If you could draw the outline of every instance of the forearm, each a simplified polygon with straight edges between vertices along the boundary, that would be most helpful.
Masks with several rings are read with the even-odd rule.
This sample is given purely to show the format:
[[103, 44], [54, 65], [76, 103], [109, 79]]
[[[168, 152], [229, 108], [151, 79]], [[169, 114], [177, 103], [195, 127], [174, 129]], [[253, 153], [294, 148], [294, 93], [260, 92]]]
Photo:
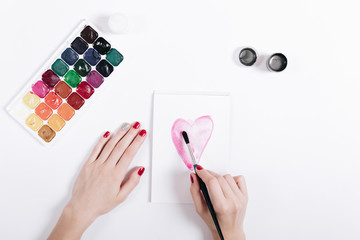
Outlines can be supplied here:
[[70, 206], [66, 206], [63, 211], [55, 227], [52, 232], [48, 238], [48, 240], [60, 240], [64, 239], [69, 240], [79, 240], [84, 232], [90, 226], [93, 221], [92, 219], [88, 219], [83, 216], [78, 215]]

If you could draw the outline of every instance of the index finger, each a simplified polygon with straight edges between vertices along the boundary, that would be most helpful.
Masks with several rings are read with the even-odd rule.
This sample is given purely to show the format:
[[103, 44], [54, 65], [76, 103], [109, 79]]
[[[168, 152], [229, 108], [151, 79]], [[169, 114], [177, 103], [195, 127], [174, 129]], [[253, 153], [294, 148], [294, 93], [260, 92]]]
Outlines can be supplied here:
[[211, 199], [213, 203], [214, 207], [222, 205], [226, 200], [224, 194], [218, 181], [217, 178], [208, 171], [204, 169], [199, 165], [197, 165], [196, 170], [196, 172], [206, 185]]

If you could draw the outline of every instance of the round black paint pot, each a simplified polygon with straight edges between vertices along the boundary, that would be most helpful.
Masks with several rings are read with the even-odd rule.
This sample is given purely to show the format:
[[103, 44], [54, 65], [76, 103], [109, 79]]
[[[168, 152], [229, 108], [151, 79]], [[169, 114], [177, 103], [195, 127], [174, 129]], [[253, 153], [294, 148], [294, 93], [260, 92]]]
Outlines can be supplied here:
[[269, 71], [278, 72], [280, 72], [284, 70], [287, 66], [288, 61], [287, 60], [286, 56], [281, 53], [276, 53], [272, 55], [268, 58], [268, 59], [266, 64]]
[[255, 50], [249, 47], [241, 49], [241, 50], [239, 54], [239, 59], [240, 63], [246, 66], [251, 66], [256, 62], [257, 58], [257, 54]]

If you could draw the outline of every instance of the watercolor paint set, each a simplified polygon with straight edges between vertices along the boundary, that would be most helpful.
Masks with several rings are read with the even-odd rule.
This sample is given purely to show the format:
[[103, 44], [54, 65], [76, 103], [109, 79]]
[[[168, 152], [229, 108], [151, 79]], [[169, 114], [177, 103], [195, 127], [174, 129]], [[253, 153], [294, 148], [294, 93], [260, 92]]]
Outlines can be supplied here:
[[53, 143], [72, 123], [93, 99], [103, 83], [107, 80], [114, 70], [123, 61], [123, 56], [98, 29], [86, 21], [82, 21], [43, 66], [31, 79], [23, 89], [11, 102], [6, 110], [30, 133], [42, 143], [46, 145]]

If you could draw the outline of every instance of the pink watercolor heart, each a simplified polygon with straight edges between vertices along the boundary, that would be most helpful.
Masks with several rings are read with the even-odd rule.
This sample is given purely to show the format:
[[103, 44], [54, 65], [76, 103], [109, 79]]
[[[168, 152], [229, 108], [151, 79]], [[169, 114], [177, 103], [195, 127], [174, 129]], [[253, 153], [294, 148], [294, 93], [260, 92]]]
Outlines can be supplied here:
[[186, 131], [188, 135], [191, 147], [194, 153], [195, 158], [197, 163], [199, 162], [203, 152], [211, 137], [214, 125], [211, 116], [203, 116], [198, 118], [193, 122], [189, 122], [185, 120], [180, 118], [175, 121], [172, 127], [171, 133], [173, 142], [178, 153], [182, 159], [189, 170], [193, 170], [193, 167], [190, 154], [188, 149], [184, 141], [182, 134], [183, 131]]

